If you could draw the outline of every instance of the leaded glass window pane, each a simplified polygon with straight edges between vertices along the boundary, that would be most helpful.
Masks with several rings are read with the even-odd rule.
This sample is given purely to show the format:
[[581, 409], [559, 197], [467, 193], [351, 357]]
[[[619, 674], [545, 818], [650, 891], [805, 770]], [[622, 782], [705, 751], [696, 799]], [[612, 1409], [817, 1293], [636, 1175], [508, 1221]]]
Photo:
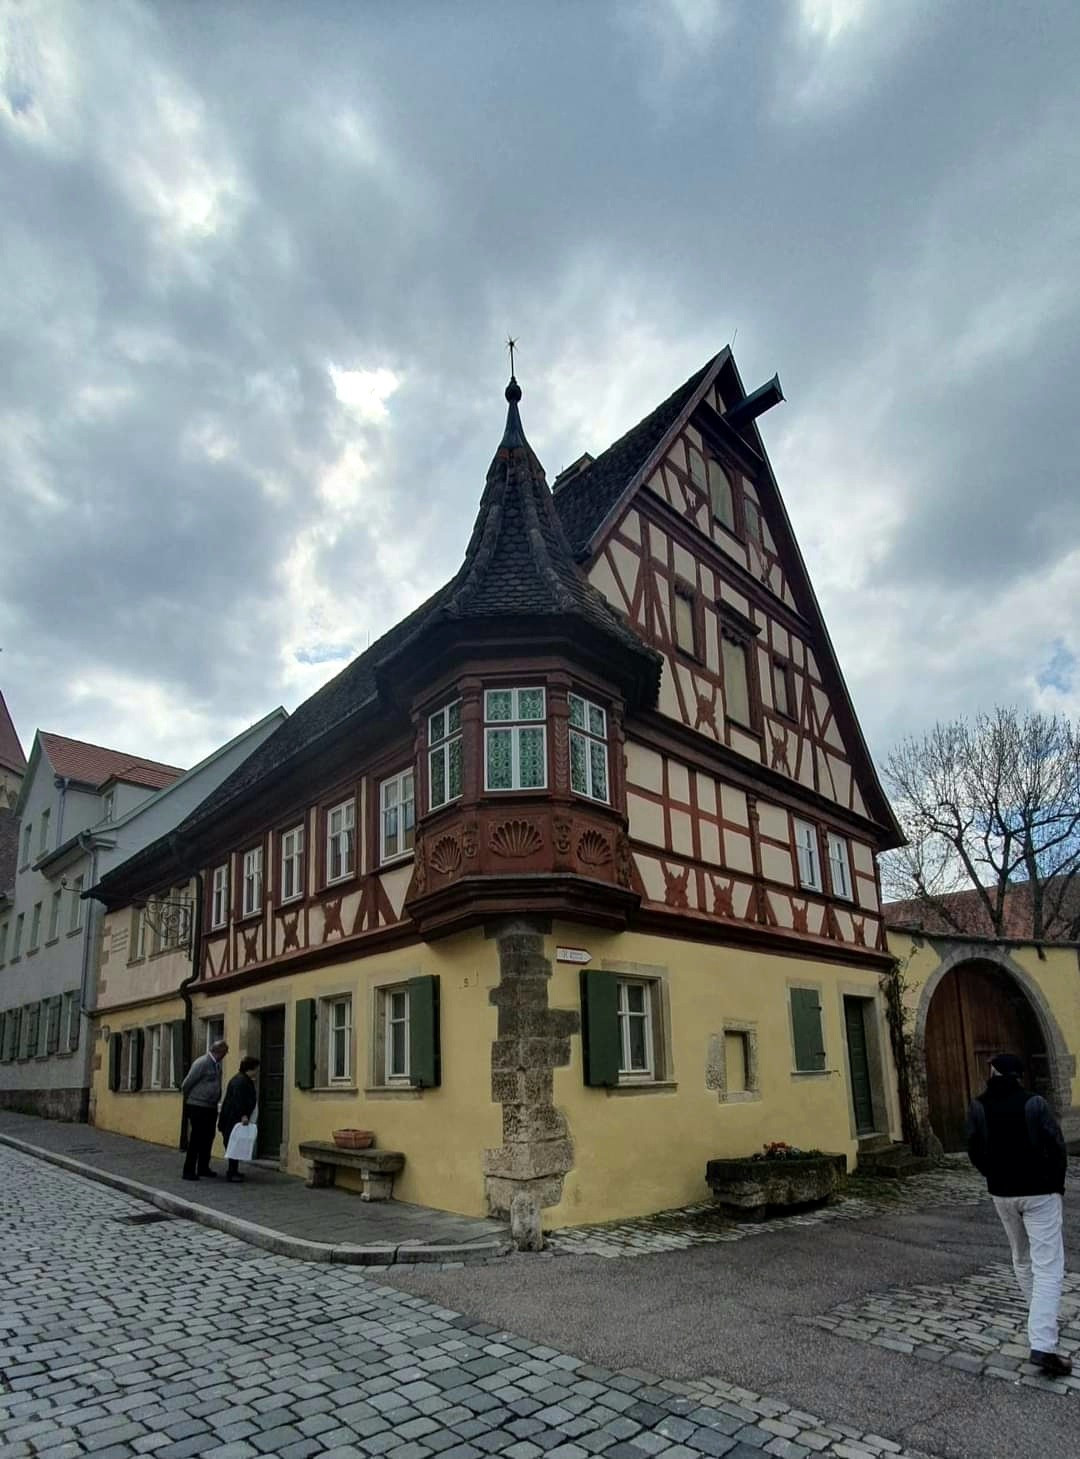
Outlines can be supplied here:
[[486, 718], [489, 722], [508, 721], [513, 720], [513, 691], [509, 690], [487, 691], [486, 700]]
[[591, 771], [591, 793], [594, 799], [608, 801], [607, 768], [606, 747], [601, 743], [594, 741], [590, 743]]
[[592, 734], [602, 737], [606, 735], [606, 716], [603, 710], [597, 706], [590, 703], [588, 707], [589, 715], [589, 728]]
[[571, 694], [569, 698], [569, 719], [572, 727], [582, 729], [586, 728], [586, 702], [578, 696]]
[[434, 743], [446, 737], [446, 711], [442, 710], [429, 717], [429, 740]]
[[459, 700], [450, 705], [446, 710], [447, 722], [447, 733], [453, 733], [461, 729], [461, 702]]
[[532, 688], [518, 690], [518, 719], [531, 721], [542, 720], [545, 716], [545, 696], [543, 688]]
[[446, 781], [446, 758], [443, 750], [439, 749], [432, 752], [430, 756], [430, 793], [432, 807], [441, 805], [447, 800]]
[[513, 788], [513, 747], [512, 730], [488, 730], [487, 735], [487, 788], [491, 790], [509, 789]]
[[546, 782], [545, 743], [545, 732], [543, 727], [519, 729], [520, 785], [524, 788], [542, 788]]
[[458, 738], [450, 742], [447, 749], [449, 764], [448, 782], [449, 798], [454, 799], [462, 794], [462, 740]]
[[571, 784], [573, 791], [585, 795], [589, 795], [589, 765], [586, 739], [581, 734], [571, 733], [570, 740]]

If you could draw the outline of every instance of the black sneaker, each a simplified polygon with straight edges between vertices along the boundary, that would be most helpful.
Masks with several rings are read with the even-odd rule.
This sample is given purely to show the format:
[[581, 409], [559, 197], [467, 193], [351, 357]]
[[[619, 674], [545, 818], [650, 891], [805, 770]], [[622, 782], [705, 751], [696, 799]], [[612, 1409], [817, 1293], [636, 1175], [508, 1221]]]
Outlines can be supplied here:
[[200, 1177], [196, 1174], [190, 1174], [185, 1171], [182, 1175], [182, 1179], [190, 1181], [197, 1181]]
[[1030, 1354], [1030, 1361], [1045, 1375], [1051, 1377], [1065, 1377], [1071, 1375], [1073, 1368], [1071, 1361], [1056, 1353], [1044, 1352], [1032, 1350]]
[[217, 1178], [217, 1173], [211, 1169], [207, 1169], [199, 1172], [200, 1178]]

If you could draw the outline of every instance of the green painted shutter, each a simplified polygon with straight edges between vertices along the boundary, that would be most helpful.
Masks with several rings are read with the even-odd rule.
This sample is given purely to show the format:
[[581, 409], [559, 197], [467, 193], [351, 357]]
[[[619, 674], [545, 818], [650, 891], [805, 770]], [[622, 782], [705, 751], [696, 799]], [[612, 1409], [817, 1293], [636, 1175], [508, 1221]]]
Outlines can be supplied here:
[[417, 1087], [438, 1087], [441, 1081], [440, 1016], [440, 993], [438, 976], [424, 976], [409, 980], [407, 985], [409, 993], [409, 1059], [410, 1083]]
[[40, 1017], [41, 1007], [40, 1003], [32, 1003], [28, 1009], [28, 1025], [26, 1053], [27, 1058], [36, 1058], [38, 1053], [40, 1038], [39, 1032], [40, 1028]]
[[171, 1086], [178, 1089], [182, 1081], [184, 1070], [184, 1053], [183, 1048], [185, 1024], [183, 1020], [173, 1022], [170, 1026], [171, 1044]]
[[793, 987], [790, 991], [796, 1070], [810, 1072], [823, 1071], [826, 1066], [821, 1007], [818, 990]]
[[81, 1029], [81, 995], [76, 993], [68, 995], [73, 1005], [69, 1010], [68, 1045], [69, 1053], [77, 1050], [79, 1046]]
[[7, 1012], [0, 1012], [0, 1062], [6, 1062], [8, 1058], [8, 1028], [9, 1018]]
[[54, 1054], [59, 1050], [62, 996], [58, 995], [48, 1000], [48, 1016], [46, 1050], [49, 1055]]
[[131, 1038], [135, 1045], [132, 1065], [131, 1090], [140, 1090], [143, 1086], [143, 1069], [145, 1034], [143, 1029], [134, 1029], [131, 1034]]
[[580, 974], [584, 1079], [586, 1085], [594, 1087], [613, 1087], [618, 1084], [620, 1059], [618, 1016], [618, 979], [611, 974], [583, 969]]
[[109, 1040], [109, 1069], [108, 1086], [111, 1091], [115, 1092], [120, 1089], [122, 1046], [122, 1034], [113, 1034]]
[[295, 1085], [302, 1089], [314, 1088], [315, 1077], [316, 1004], [313, 999], [298, 1000], [295, 1006], [296, 1027], [295, 1032]]

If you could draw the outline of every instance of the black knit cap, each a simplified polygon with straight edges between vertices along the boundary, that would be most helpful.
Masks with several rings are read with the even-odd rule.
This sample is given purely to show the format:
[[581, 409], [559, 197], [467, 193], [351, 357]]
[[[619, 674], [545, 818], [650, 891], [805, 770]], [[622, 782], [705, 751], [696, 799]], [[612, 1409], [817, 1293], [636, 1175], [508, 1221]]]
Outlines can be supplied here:
[[1021, 1078], [1026, 1070], [1023, 1060], [1019, 1056], [1009, 1053], [1003, 1053], [994, 1056], [990, 1062], [992, 1067], [998, 1074], [1017, 1078]]

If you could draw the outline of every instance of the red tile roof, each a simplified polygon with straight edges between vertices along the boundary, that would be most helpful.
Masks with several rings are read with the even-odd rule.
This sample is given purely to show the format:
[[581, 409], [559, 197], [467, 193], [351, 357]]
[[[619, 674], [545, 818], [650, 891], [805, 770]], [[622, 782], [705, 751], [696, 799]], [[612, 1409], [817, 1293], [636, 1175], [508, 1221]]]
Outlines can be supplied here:
[[109, 780], [115, 779], [157, 790], [170, 784], [184, 773], [183, 769], [119, 751], [45, 732], [39, 732], [38, 739], [56, 774], [99, 787]]
[[27, 762], [2, 693], [0, 691], [0, 767], [20, 773], [25, 771]]
[[[955, 932], [968, 936], [992, 938], [995, 934], [981, 896], [974, 888], [943, 895], [936, 900], [948, 910], [948, 918], [936, 907], [927, 905], [915, 899], [886, 903], [883, 908], [886, 926], [899, 930], [918, 930], [933, 935], [948, 935]], [[1080, 882], [1075, 882], [1061, 890], [1058, 878], [1051, 878], [1044, 884], [1046, 896], [1044, 941], [1074, 941], [1077, 935], [1077, 924], [1080, 919]], [[1033, 916], [1031, 886], [1026, 882], [1016, 882], [1008, 890], [1005, 900], [1002, 935], [1007, 939], [1026, 940], [1032, 937]]]

